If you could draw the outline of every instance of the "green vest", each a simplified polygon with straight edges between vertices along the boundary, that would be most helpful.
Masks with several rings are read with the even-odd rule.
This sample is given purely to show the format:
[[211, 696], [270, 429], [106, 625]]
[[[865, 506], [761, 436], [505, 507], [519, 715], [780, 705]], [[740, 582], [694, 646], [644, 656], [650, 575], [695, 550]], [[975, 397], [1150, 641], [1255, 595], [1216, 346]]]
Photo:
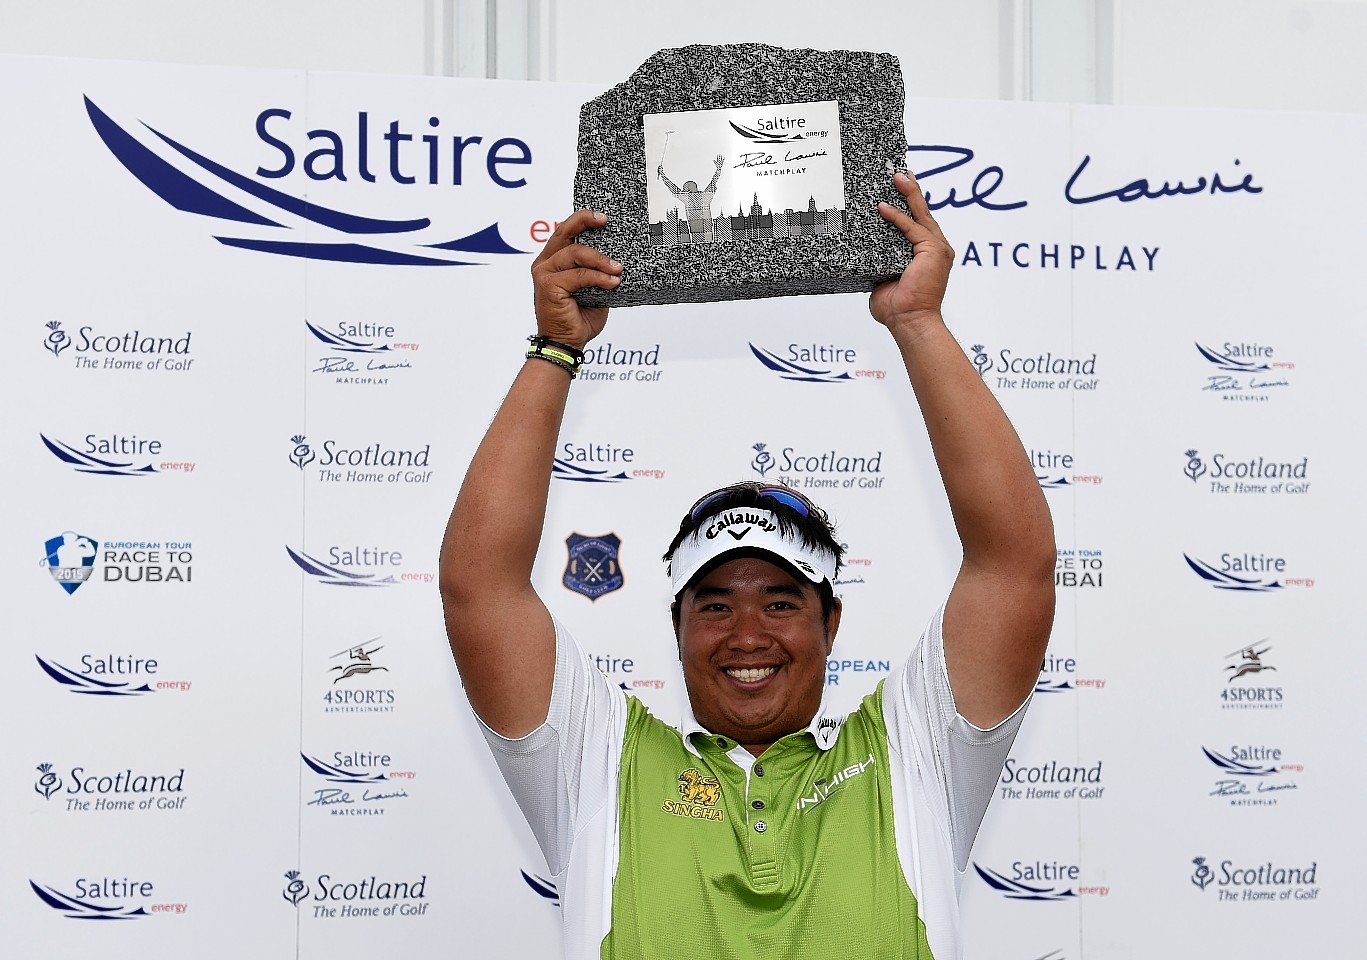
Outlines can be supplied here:
[[842, 725], [834, 747], [823, 752], [806, 729], [782, 738], [757, 759], [749, 778], [726, 754], [737, 745], [729, 739], [697, 734], [691, 739], [696, 755], [685, 747], [680, 732], [653, 717], [639, 701], [631, 697], [619, 779], [619, 861], [613, 887], [611, 928], [601, 947], [603, 960], [724, 960], [932, 958], [916, 900], [902, 871], [896, 849], [887, 740], [880, 685]]

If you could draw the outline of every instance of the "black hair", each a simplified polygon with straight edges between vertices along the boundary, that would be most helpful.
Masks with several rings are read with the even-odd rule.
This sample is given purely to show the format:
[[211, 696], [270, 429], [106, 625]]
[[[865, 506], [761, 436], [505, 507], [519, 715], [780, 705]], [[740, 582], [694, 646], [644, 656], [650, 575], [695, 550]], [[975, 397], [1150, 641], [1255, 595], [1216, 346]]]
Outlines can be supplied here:
[[[780, 533], [785, 536], [794, 535], [808, 548], [829, 553], [836, 559], [833, 574], [838, 574], [844, 555], [844, 548], [837, 538], [834, 526], [825, 511], [813, 504], [807, 516], [779, 500], [761, 492], [762, 487], [776, 485], [742, 481], [714, 492], [719, 494], [694, 517], [691, 510], [682, 518], [678, 531], [662, 558], [668, 563], [672, 561], [675, 552], [682, 542], [698, 530], [709, 519], [733, 508], [760, 508], [772, 512], [777, 519]], [[833, 583], [824, 579], [816, 588], [821, 598], [823, 617], [828, 617], [834, 608]], [[692, 579], [704, 575], [721, 562], [735, 558], [738, 552], [730, 552], [705, 565]], [[762, 552], [757, 555], [790, 569], [794, 576], [807, 579], [771, 553]], [[802, 501], [811, 502], [795, 493]]]

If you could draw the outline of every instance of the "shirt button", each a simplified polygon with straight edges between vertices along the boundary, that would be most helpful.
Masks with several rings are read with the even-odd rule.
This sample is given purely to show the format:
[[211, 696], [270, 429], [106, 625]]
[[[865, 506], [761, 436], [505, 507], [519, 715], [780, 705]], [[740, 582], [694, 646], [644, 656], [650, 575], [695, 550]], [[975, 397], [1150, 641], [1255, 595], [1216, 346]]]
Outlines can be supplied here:
[[764, 771], [763, 764], [755, 764], [753, 769], [754, 773], [757, 777], [761, 777], [764, 775]]
[[755, 799], [757, 800], [752, 801], [752, 807], [756, 810], [761, 810], [766, 806], [763, 800]]
[[724, 738], [718, 737], [716, 741], [717, 746], [724, 750], [727, 749], [727, 742]]
[[767, 829], [767, 825], [764, 820], [755, 821], [754, 828], [757, 833], [764, 833]]

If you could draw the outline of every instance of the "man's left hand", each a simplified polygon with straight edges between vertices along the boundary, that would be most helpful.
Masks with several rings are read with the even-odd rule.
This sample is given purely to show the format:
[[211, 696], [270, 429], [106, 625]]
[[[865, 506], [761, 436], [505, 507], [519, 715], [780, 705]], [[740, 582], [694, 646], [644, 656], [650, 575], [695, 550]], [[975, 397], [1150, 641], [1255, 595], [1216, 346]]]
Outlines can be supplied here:
[[913, 245], [913, 258], [897, 281], [889, 281], [876, 288], [870, 298], [870, 311], [877, 321], [892, 329], [908, 325], [908, 332], [927, 322], [942, 322], [941, 305], [955, 254], [934, 219], [919, 187], [909, 174], [896, 173], [893, 183], [906, 200], [910, 215], [887, 203], [880, 203], [879, 212], [883, 219], [901, 231]]

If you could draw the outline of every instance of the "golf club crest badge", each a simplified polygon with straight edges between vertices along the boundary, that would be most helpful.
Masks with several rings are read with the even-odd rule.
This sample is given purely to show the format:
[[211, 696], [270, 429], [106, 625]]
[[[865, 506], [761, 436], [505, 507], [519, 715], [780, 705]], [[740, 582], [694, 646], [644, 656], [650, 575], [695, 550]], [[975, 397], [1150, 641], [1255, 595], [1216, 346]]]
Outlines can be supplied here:
[[606, 594], [621, 588], [624, 582], [623, 573], [619, 562], [620, 538], [612, 533], [596, 536], [588, 536], [572, 533], [566, 539], [568, 558], [562, 580], [565, 587], [594, 601]]

